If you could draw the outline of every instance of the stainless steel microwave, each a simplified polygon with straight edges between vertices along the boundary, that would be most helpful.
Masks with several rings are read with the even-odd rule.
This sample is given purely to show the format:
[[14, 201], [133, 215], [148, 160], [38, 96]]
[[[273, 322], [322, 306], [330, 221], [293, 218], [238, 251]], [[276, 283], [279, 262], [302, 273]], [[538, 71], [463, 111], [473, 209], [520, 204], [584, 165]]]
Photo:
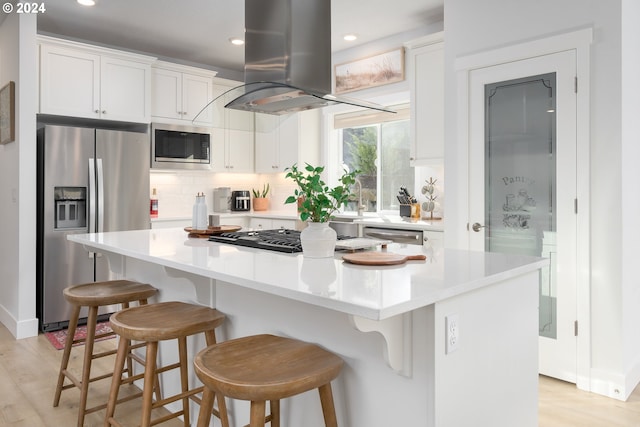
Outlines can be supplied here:
[[160, 169], [176, 169], [211, 170], [211, 132], [208, 128], [166, 124], [152, 123], [151, 128], [151, 168]]

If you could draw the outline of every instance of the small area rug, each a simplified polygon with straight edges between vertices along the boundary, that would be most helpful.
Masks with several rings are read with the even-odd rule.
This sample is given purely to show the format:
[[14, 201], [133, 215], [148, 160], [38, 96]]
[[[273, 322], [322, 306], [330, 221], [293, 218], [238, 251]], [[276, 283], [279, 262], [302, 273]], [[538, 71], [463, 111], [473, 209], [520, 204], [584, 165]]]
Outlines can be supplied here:
[[[58, 350], [64, 349], [68, 335], [68, 329], [63, 329], [58, 331], [46, 332], [45, 335], [50, 343]], [[109, 321], [101, 322], [96, 325], [96, 336], [107, 333], [112, 332], [112, 330]], [[87, 329], [86, 324], [82, 326], [78, 326], [75, 332], [74, 339], [86, 338]], [[98, 338], [94, 341], [101, 341], [115, 337], [113, 336]], [[84, 343], [75, 343], [74, 346], [78, 346]]]

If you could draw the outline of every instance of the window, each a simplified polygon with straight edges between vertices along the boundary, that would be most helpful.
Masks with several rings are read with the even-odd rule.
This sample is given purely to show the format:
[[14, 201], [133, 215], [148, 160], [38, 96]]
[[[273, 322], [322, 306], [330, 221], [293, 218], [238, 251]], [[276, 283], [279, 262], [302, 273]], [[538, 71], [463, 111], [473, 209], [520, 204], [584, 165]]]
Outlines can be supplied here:
[[[410, 132], [408, 106], [395, 107], [397, 114], [381, 113], [355, 113], [336, 115], [334, 124], [341, 150], [341, 160], [348, 170], [359, 170], [358, 179], [362, 185], [361, 194], [363, 207], [367, 212], [397, 211], [399, 203], [396, 197], [401, 186], [412, 188], [415, 181], [415, 171], [409, 164], [410, 154]], [[353, 190], [354, 194], [344, 211], [358, 211], [358, 193], [357, 188]]]

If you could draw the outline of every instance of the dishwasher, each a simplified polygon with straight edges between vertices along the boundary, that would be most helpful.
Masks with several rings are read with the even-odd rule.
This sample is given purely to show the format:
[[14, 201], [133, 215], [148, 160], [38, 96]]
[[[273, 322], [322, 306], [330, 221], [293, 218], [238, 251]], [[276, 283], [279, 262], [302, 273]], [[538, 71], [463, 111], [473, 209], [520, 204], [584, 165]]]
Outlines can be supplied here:
[[396, 243], [412, 244], [417, 245], [423, 245], [424, 237], [423, 231], [419, 230], [410, 230], [396, 229], [372, 227], [365, 226], [362, 231], [363, 237], [367, 237], [379, 239], [390, 240]]

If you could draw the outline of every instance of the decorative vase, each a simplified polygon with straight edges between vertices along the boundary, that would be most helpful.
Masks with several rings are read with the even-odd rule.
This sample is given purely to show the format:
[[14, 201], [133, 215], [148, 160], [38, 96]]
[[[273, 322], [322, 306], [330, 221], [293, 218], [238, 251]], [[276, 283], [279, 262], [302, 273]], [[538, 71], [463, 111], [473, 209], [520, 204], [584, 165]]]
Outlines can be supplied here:
[[253, 210], [256, 211], [266, 211], [268, 208], [269, 203], [269, 199], [267, 198], [254, 198], [253, 201]]
[[304, 257], [313, 258], [326, 258], [333, 257], [337, 238], [337, 234], [335, 230], [329, 226], [329, 222], [308, 222], [308, 226], [301, 231], [300, 238]]

